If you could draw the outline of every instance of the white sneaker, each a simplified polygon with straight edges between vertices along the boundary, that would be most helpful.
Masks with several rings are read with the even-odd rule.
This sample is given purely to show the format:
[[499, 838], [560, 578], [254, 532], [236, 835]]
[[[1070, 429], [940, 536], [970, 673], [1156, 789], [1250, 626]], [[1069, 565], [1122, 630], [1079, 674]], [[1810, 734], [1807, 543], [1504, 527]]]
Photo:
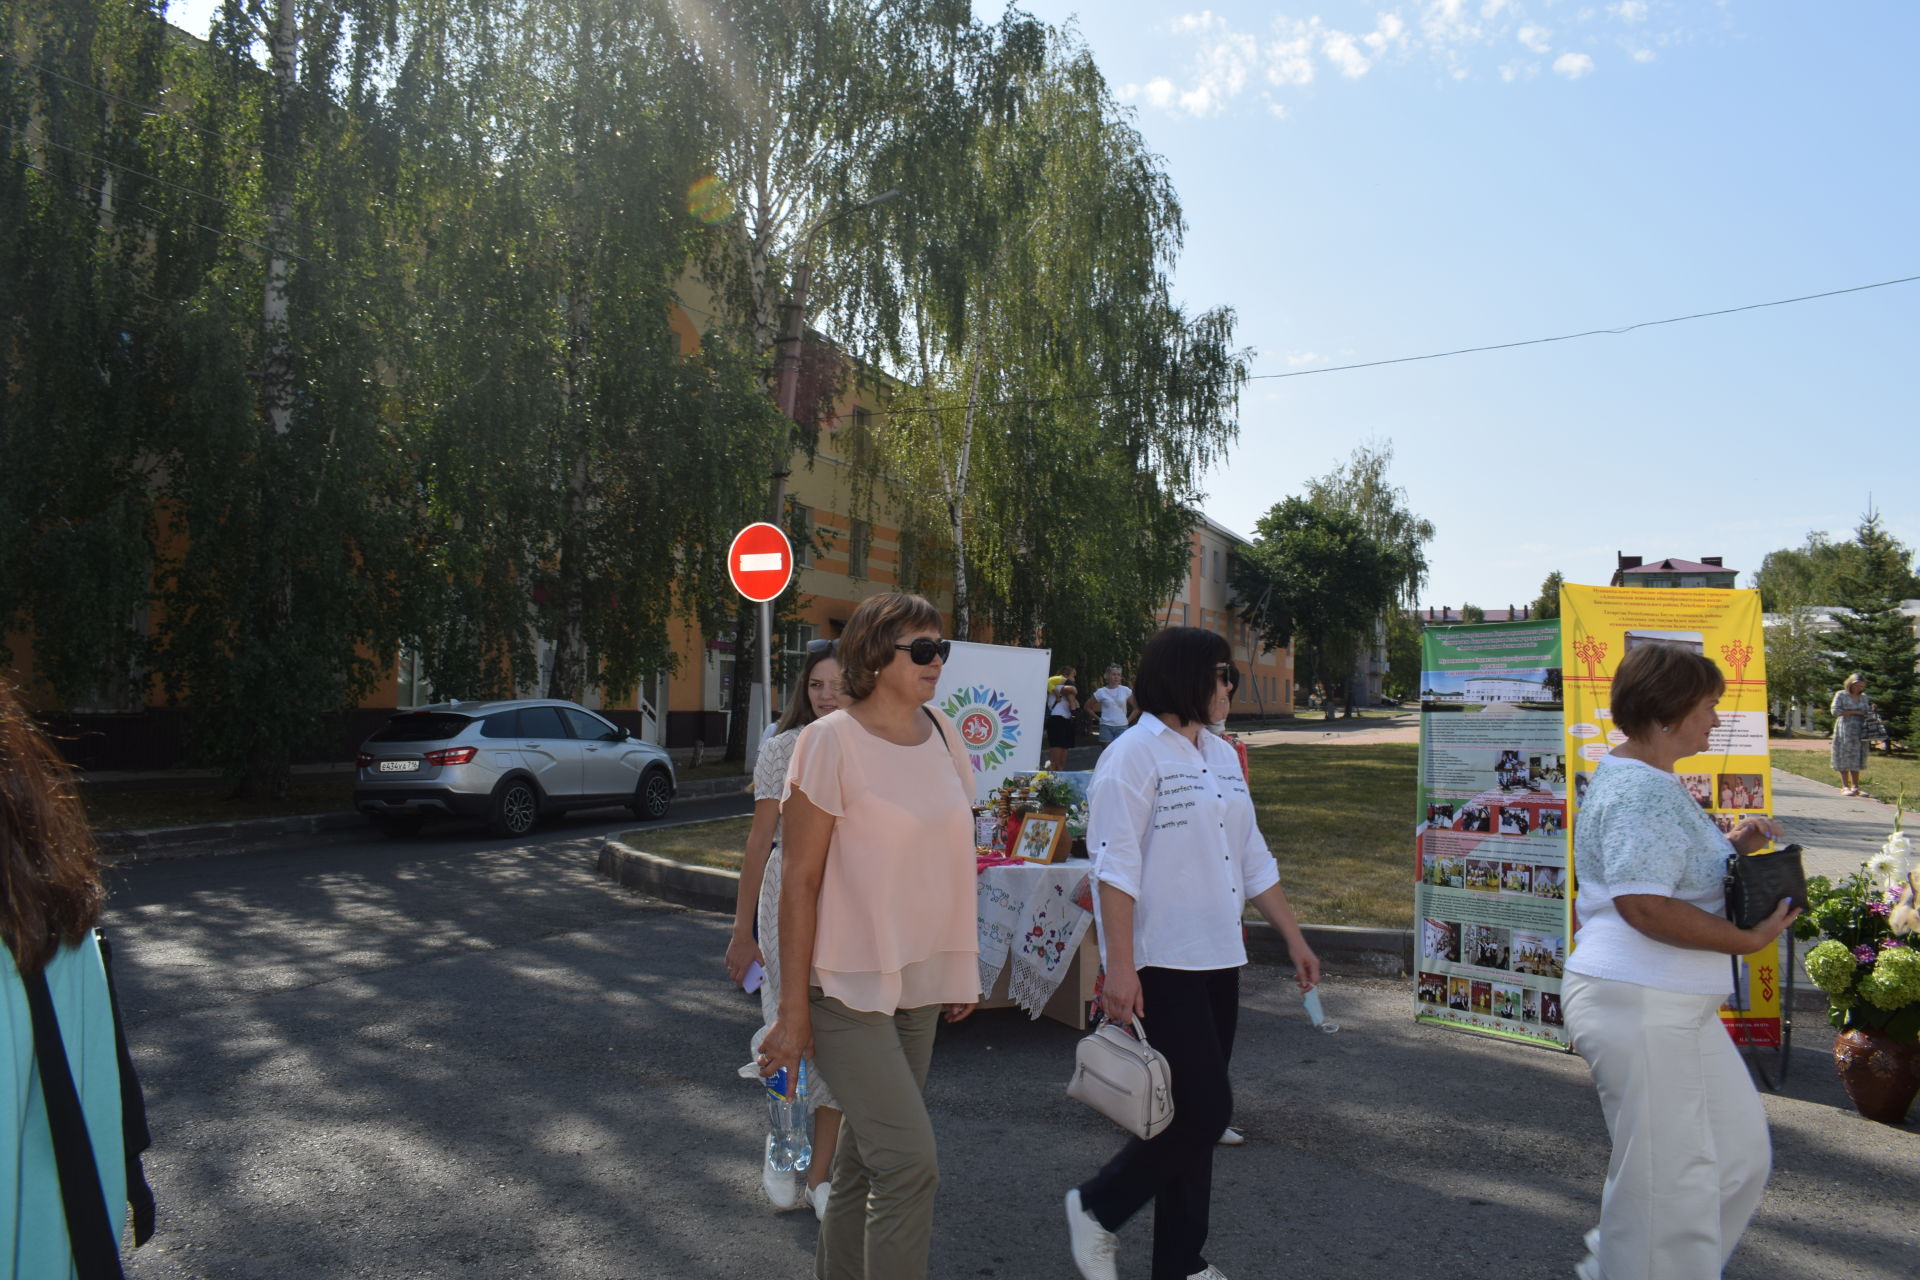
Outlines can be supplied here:
[[817, 1220], [823, 1220], [827, 1207], [830, 1191], [830, 1181], [824, 1181], [806, 1191], [807, 1197], [814, 1210]]
[[1084, 1280], [1118, 1280], [1117, 1263], [1117, 1236], [1104, 1229], [1093, 1215], [1082, 1207], [1078, 1188], [1066, 1192], [1065, 1208], [1070, 1237], [1070, 1246], [1075, 1266]]
[[1187, 1280], [1228, 1280], [1224, 1273], [1220, 1271], [1210, 1263], [1204, 1270], [1193, 1274]]
[[1246, 1139], [1243, 1133], [1232, 1126], [1227, 1126], [1217, 1140], [1217, 1145], [1230, 1146], [1244, 1145]]
[[802, 1191], [799, 1177], [793, 1173], [774, 1170], [762, 1162], [762, 1183], [765, 1194], [775, 1209], [782, 1212], [798, 1208], [802, 1202]]

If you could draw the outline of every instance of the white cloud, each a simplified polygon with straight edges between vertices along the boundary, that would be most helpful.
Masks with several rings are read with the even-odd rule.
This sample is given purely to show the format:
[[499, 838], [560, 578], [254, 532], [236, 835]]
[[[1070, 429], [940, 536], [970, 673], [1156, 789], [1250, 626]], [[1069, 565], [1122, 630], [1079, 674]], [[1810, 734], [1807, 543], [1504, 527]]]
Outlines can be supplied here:
[[1296, 23], [1291, 30], [1267, 42], [1262, 51], [1266, 78], [1272, 84], [1304, 86], [1313, 82], [1316, 72], [1312, 57], [1314, 26], [1304, 23]]
[[1311, 351], [1288, 351], [1284, 357], [1285, 363], [1290, 368], [1296, 368], [1322, 362], [1327, 358], [1318, 353]]
[[[1433, 73], [1456, 82], [1493, 74], [1510, 84], [1537, 79], [1548, 70], [1570, 82], [1593, 74], [1597, 66], [1591, 53], [1553, 53], [1554, 49], [1614, 47], [1643, 65], [1675, 37], [1645, 0], [1554, 0], [1528, 5], [1516, 0], [1414, 0], [1410, 5], [1375, 13], [1371, 29], [1333, 27], [1321, 17], [1275, 12], [1265, 30], [1237, 30], [1230, 18], [1208, 7], [1169, 18], [1166, 28], [1191, 54], [1185, 73], [1164, 74], [1122, 89], [1122, 97], [1151, 109], [1196, 117], [1220, 116], [1248, 98], [1244, 106], [1287, 119], [1284, 91], [1316, 85], [1325, 75], [1350, 82], [1386, 74], [1386, 68], [1417, 59], [1429, 62]], [[1598, 28], [1617, 20], [1636, 29], [1604, 37]], [[1554, 14], [1552, 28], [1529, 13]]]
[[1326, 58], [1345, 76], [1356, 79], [1365, 75], [1372, 65], [1370, 59], [1361, 52], [1355, 37], [1344, 32], [1334, 31], [1323, 40], [1322, 51]]

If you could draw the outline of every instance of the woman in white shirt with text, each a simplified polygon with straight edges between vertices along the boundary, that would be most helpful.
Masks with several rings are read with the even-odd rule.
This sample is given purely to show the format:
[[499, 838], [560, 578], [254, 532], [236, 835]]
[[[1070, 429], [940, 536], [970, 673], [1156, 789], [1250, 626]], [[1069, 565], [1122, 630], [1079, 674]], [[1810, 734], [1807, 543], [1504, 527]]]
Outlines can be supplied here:
[[1105, 971], [1102, 1011], [1122, 1027], [1139, 1017], [1154, 1048], [1168, 1059], [1175, 1109], [1171, 1125], [1150, 1140], [1132, 1139], [1101, 1171], [1066, 1195], [1066, 1213], [1074, 1262], [1085, 1280], [1115, 1280], [1118, 1230], [1149, 1201], [1154, 1205], [1152, 1280], [1225, 1280], [1202, 1256], [1209, 1226], [1212, 1156], [1233, 1111], [1228, 1069], [1237, 1020], [1240, 970], [1247, 962], [1242, 931], [1243, 907], [1250, 902], [1285, 939], [1302, 992], [1316, 985], [1321, 970], [1279, 885], [1276, 864], [1263, 839], [1234, 749], [1206, 727], [1225, 720], [1238, 676], [1226, 638], [1198, 628], [1171, 627], [1153, 636], [1143, 652], [1134, 689], [1139, 721], [1101, 754], [1090, 789], [1088, 842], [1095, 864], [1097, 918]]
[[1772, 1165], [1767, 1120], [1758, 1093], [1717, 1013], [1732, 986], [1728, 956], [1748, 955], [1770, 946], [1799, 913], [1788, 901], [1754, 929], [1739, 929], [1725, 916], [1723, 882], [1729, 853], [1757, 851], [1780, 832], [1771, 818], [1751, 817], [1723, 835], [1674, 772], [1678, 761], [1706, 752], [1726, 681], [1711, 659], [1678, 647], [1652, 643], [1628, 651], [1614, 675], [1610, 697], [1612, 721], [1627, 738], [1599, 763], [1575, 817], [1574, 852], [1579, 922], [1563, 993], [1568, 1031], [1574, 1048], [1590, 1065], [1613, 1146], [1597, 1227], [1586, 1235], [1587, 1255], [1575, 1269], [1582, 1280], [1709, 1280], [1720, 1275], [1761, 1198]]

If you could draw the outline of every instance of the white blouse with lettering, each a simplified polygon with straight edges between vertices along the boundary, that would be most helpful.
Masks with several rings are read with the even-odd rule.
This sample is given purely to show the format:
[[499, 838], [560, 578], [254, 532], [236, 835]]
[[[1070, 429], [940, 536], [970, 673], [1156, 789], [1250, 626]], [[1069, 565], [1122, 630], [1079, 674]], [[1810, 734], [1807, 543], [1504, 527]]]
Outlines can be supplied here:
[[[1143, 714], [1134, 728], [1104, 749], [1090, 785], [1088, 842], [1096, 879], [1134, 897], [1134, 966], [1195, 970], [1235, 968], [1248, 962], [1241, 930], [1245, 902], [1279, 882], [1276, 863], [1258, 828], [1251, 799], [1232, 745], [1210, 732], [1201, 732], [1199, 748], [1154, 715]], [[1106, 961], [1106, 930], [1101, 923], [1102, 961]]]

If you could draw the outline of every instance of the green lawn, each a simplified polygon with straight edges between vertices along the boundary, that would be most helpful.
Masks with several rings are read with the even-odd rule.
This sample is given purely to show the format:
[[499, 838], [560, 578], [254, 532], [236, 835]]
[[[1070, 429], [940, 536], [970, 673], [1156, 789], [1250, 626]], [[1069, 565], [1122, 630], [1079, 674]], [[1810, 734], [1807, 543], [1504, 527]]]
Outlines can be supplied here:
[[286, 797], [279, 799], [234, 800], [230, 798], [231, 784], [217, 779], [191, 786], [154, 789], [98, 788], [82, 784], [79, 793], [93, 829], [102, 832], [223, 822], [243, 819], [352, 811], [350, 778], [343, 774], [340, 778], [293, 783]]
[[1316, 924], [1411, 928], [1413, 896], [1412, 827], [1416, 807], [1417, 745], [1409, 743], [1343, 746], [1284, 744], [1249, 751], [1253, 792], [1260, 827], [1279, 862], [1283, 887], [1301, 921]]
[[[1282, 882], [1300, 919], [1309, 923], [1410, 928], [1412, 913], [1412, 818], [1415, 808], [1416, 748], [1412, 743], [1345, 747], [1284, 745], [1255, 749], [1249, 755], [1258, 821], [1281, 865]], [[738, 869], [751, 821], [743, 817], [660, 829], [638, 828], [625, 833], [622, 841], [649, 853], [699, 865]]]
[[[1865, 768], [1861, 774], [1861, 787], [1873, 798], [1892, 804], [1904, 785], [1906, 804], [1920, 807], [1920, 760], [1911, 750], [1890, 756], [1874, 751], [1868, 754]], [[1838, 776], [1830, 767], [1828, 754], [1822, 752], [1786, 749], [1771, 751], [1770, 757], [1773, 766], [1806, 778], [1838, 786]]]

